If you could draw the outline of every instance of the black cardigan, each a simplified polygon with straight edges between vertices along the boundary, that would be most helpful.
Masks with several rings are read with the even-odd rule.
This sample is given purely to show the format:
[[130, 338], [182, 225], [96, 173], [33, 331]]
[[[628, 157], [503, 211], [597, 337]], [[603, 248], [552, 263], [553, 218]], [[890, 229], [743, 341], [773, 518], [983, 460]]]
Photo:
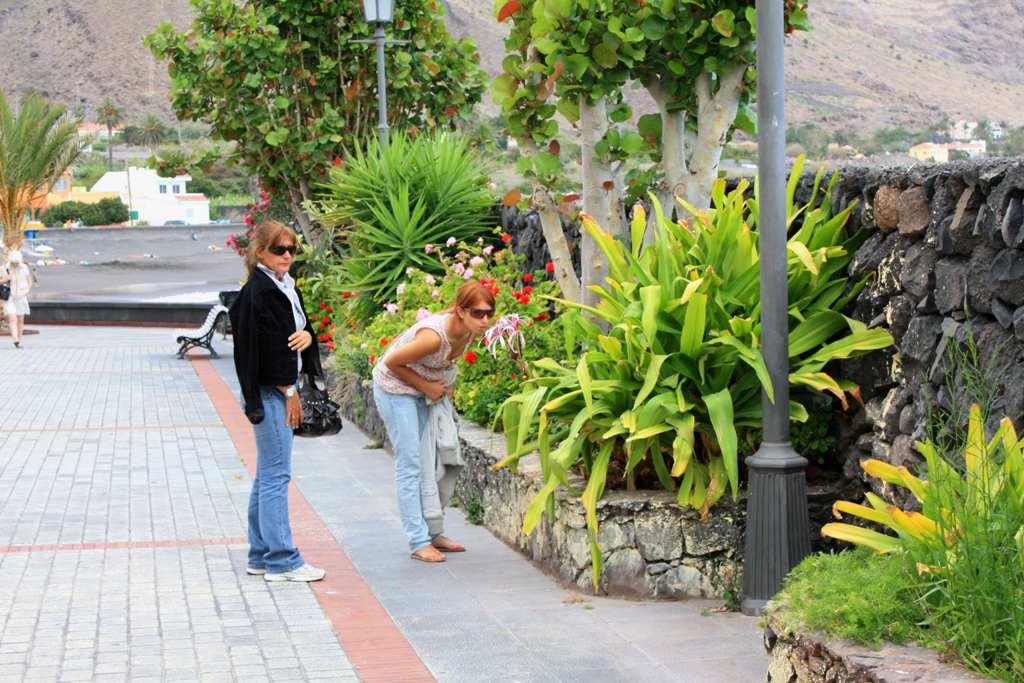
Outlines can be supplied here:
[[[245, 414], [252, 424], [259, 424], [263, 419], [265, 414], [260, 392], [260, 386], [279, 386], [296, 384], [298, 372], [295, 353], [288, 348], [288, 337], [295, 332], [295, 322], [291, 303], [287, 295], [281, 291], [268, 275], [259, 268], [255, 268], [229, 311], [233, 334], [235, 368], [242, 391]], [[317, 377], [322, 374], [319, 352], [311, 322], [307, 316], [306, 330], [315, 340], [302, 354], [303, 373]], [[304, 306], [301, 293], [296, 290], [301, 304]]]

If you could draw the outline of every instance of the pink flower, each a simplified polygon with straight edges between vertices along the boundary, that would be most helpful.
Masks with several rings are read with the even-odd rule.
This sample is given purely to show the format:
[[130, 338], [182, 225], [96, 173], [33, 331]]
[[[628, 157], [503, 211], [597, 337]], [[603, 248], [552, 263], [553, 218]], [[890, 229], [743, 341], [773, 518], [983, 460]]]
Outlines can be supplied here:
[[432, 286], [436, 284], [436, 280], [433, 275], [427, 274], [425, 277], [425, 281], [428, 285]]
[[470, 265], [475, 266], [479, 266], [485, 262], [483, 258], [479, 256], [475, 256], [470, 259]]
[[453, 247], [457, 242], [456, 238], [450, 236], [446, 242], [446, 246], [449, 248]]
[[436, 299], [440, 298], [441, 294], [440, 290], [438, 289], [434, 289], [431, 294], [432, 298]]
[[487, 245], [482, 251], [482, 252], [485, 256], [489, 256], [493, 253], [494, 249], [493, 245]]
[[416, 322], [419, 322], [431, 316], [431, 312], [425, 308], [419, 308], [416, 315]]
[[392, 315], [396, 313], [398, 309], [397, 305], [393, 303], [387, 303], [384, 307], [388, 314]]
[[403, 295], [406, 289], [406, 283], [400, 283], [396, 288], [396, 294], [399, 296]]
[[469, 268], [465, 270], [463, 274], [462, 274], [464, 279], [468, 280], [468, 279], [472, 278], [474, 272], [472, 268]]
[[499, 347], [507, 349], [515, 358], [521, 354], [525, 341], [521, 329], [524, 320], [517, 314], [508, 314], [497, 320], [484, 334], [484, 343], [487, 349], [495, 356]]
[[456, 262], [452, 267], [453, 271], [459, 275], [463, 275], [466, 269], [464, 265], [460, 262]]
[[426, 244], [424, 248], [425, 253], [429, 254], [430, 253], [434, 250], [434, 246], [431, 244]]

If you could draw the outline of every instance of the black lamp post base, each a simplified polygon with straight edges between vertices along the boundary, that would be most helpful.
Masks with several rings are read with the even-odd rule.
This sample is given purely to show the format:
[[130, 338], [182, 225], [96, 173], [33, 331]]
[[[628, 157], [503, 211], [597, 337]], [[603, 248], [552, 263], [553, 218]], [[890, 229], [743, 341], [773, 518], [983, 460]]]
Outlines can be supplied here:
[[744, 599], [740, 607], [744, 614], [759, 615], [767, 603], [779, 589], [786, 574], [810, 552], [810, 539], [806, 480], [804, 471], [807, 461], [795, 452], [788, 443], [764, 443], [758, 452], [747, 459], [749, 487], [743, 583]]

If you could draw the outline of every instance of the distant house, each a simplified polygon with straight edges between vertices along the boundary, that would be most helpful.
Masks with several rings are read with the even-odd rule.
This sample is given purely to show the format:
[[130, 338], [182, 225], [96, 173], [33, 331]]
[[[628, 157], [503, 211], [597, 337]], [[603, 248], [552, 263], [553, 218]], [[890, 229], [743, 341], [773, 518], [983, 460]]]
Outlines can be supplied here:
[[[96, 140], [106, 140], [108, 137], [108, 129], [105, 124], [89, 122], [85, 122], [77, 125], [77, 133], [80, 138], [92, 138]], [[123, 125], [117, 125], [112, 127], [112, 132], [115, 134], [123, 130]]]
[[987, 143], [983, 140], [973, 140], [968, 142], [955, 141], [948, 143], [922, 143], [911, 147], [908, 152], [911, 157], [923, 161], [930, 161], [940, 163], [947, 163], [950, 159], [950, 152], [959, 152], [970, 158], [977, 158], [987, 156]]
[[990, 136], [992, 140], [1000, 140], [1003, 136], [1003, 130], [1000, 124], [996, 122], [991, 122], [989, 128]]
[[113, 191], [101, 192], [90, 192], [86, 187], [73, 185], [73, 176], [71, 171], [67, 170], [54, 184], [46, 196], [45, 203], [45, 209], [67, 201], [74, 201], [89, 204], [94, 204], [105, 198], [119, 198], [119, 194]]
[[148, 168], [130, 167], [124, 171], [107, 172], [92, 188], [92, 192], [115, 192], [132, 211], [134, 221], [143, 221], [150, 225], [161, 226], [170, 221], [181, 221], [189, 225], [210, 223], [210, 201], [204, 194], [188, 193], [187, 184], [192, 178], [187, 175], [164, 178], [157, 175], [156, 171]]
[[908, 154], [915, 159], [922, 161], [931, 161], [941, 163], [946, 163], [949, 159], [948, 150], [945, 145], [936, 143], [926, 142], [928, 143], [921, 143], [912, 147], [908, 150]]

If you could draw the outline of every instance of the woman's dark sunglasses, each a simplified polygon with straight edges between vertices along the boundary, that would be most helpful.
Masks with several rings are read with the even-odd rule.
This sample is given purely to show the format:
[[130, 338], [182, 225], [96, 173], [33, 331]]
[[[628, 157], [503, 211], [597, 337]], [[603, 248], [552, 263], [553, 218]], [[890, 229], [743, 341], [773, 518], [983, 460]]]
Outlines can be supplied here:
[[469, 313], [472, 318], [479, 319], [488, 318], [492, 316], [494, 312], [493, 309], [487, 308], [467, 308], [463, 310], [465, 310]]
[[292, 255], [295, 255], [297, 251], [297, 246], [293, 244], [291, 245], [273, 245], [268, 247], [268, 251], [274, 255], [279, 256], [283, 256], [286, 252]]

